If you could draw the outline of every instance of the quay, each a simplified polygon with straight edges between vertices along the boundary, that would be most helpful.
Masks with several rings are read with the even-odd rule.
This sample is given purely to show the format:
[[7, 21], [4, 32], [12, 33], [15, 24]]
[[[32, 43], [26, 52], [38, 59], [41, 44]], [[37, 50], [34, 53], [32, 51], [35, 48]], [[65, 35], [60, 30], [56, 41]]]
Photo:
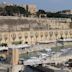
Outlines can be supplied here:
[[[63, 46], [62, 42], [61, 44], [62, 40], [60, 43], [55, 43], [58, 41], [50, 41], [52, 42], [45, 43], [41, 43], [33, 46], [32, 44], [32, 46], [28, 44], [20, 44], [16, 45], [12, 44], [14, 45], [9, 45], [7, 49], [8, 54], [7, 52], [6, 56], [7, 55], [6, 63], [7, 63], [12, 66], [8, 67], [11, 72], [17, 72], [21, 70], [24, 70], [24, 67], [30, 65], [30, 66], [42, 64], [53, 63], [59, 64], [57, 63], [63, 63], [70, 59], [72, 59], [72, 55], [70, 54], [68, 55], [66, 54], [66, 56], [62, 56], [66, 53], [69, 53], [71, 52], [72, 54], [71, 50], [72, 52], [72, 49], [70, 48], [65, 48], [63, 51], [63, 48], [62, 50]], [[40, 54], [39, 57], [32, 57], [34, 56], [27, 58], [29, 59], [26, 59], [20, 56], [23, 54], [24, 55], [28, 52], [29, 53], [37, 51], [39, 51], [43, 50], [44, 52], [45, 48], [48, 52], [46, 53], [50, 53], [50, 55], [42, 53], [44, 54], [41, 55], [44, 55], [42, 58]], [[62, 47], [61, 49], [60, 53], [59, 51], [57, 52], [53, 52], [55, 51], [51, 52], [50, 50], [54, 48], [54, 47], [58, 47], [58, 46]], [[71, 45], [71, 41], [70, 39], [70, 43], [68, 39], [64, 41], [64, 48], [66, 44], [67, 47], [68, 44]], [[3, 46], [3, 51], [5, 49]], [[49, 50], [49, 51], [47, 50], [48, 48]], [[2, 49], [1, 50], [2, 52]]]

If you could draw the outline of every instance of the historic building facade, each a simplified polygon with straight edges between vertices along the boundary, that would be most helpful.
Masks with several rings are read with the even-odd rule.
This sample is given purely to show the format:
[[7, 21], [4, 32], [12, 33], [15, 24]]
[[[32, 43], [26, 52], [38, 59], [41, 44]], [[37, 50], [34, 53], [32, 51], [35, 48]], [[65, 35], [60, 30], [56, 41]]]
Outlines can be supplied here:
[[62, 37], [65, 38], [72, 38], [72, 29], [70, 28], [71, 20], [72, 19], [62, 18], [43, 18], [45, 19], [41, 18], [33, 18], [19, 17], [9, 17], [5, 16], [7, 17], [0, 17], [0, 44], [4, 43], [11, 44], [15, 44], [20, 43], [24, 44], [26, 43], [30, 44], [34, 44], [38, 42], [47, 42], [49, 41], [58, 39]]

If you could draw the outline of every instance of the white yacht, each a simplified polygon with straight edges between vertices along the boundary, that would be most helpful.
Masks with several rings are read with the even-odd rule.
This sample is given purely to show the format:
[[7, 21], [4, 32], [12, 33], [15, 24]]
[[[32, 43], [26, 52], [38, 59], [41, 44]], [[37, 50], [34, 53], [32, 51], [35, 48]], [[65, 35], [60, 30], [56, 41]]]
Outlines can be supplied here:
[[65, 49], [61, 49], [62, 52], [69, 52], [67, 51], [71, 50], [71, 48], [67, 48]]
[[48, 54], [44, 53], [40, 53], [39, 59], [40, 58], [45, 58], [49, 56]]
[[45, 48], [45, 51], [50, 52], [53, 50], [51, 48], [47, 48], [46, 50]]

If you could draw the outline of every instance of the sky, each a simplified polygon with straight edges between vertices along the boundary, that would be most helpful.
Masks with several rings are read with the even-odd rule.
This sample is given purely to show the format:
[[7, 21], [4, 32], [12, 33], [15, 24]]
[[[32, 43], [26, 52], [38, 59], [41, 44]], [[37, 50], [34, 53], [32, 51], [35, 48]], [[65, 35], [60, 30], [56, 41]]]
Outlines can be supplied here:
[[49, 11], [54, 11], [67, 10], [65, 9], [69, 10], [67, 9], [72, 9], [72, 0], [0, 0], [0, 3], [5, 2], [17, 4], [35, 4], [36, 5], [38, 9], [43, 9]]

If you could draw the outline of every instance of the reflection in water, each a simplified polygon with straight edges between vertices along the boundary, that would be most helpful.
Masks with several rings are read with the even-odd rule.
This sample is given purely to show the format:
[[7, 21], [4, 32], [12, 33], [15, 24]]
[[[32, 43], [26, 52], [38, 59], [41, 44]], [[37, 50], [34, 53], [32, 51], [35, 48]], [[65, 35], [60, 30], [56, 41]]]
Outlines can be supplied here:
[[24, 72], [40, 72], [36, 70], [31, 68], [28, 66], [26, 66], [24, 70]]

